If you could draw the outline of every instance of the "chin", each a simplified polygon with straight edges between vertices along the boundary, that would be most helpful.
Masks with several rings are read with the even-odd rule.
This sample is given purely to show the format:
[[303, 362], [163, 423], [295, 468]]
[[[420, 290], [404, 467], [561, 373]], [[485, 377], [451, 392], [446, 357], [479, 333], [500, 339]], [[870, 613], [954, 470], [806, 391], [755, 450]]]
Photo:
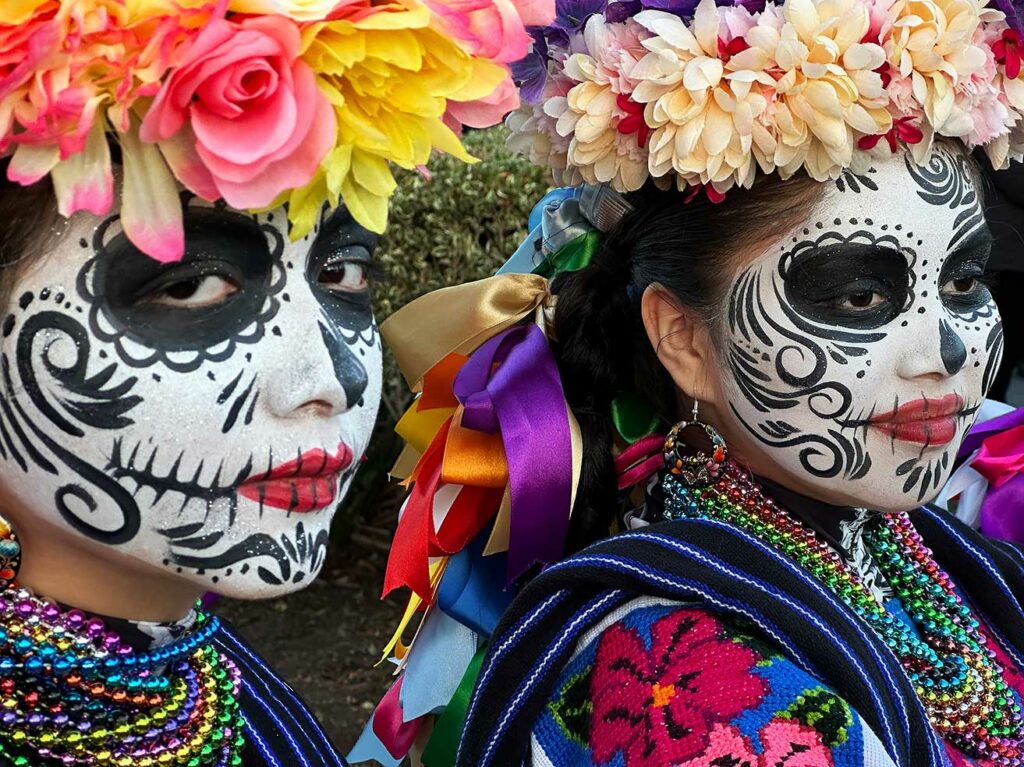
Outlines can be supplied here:
[[232, 581], [220, 581], [213, 584], [209, 579], [205, 579], [205, 584], [210, 592], [214, 593], [221, 597], [239, 600], [252, 601], [276, 599], [296, 593], [308, 587], [320, 575], [320, 568], [313, 572], [305, 575], [301, 581], [276, 584], [268, 584], [257, 577], [252, 579], [236, 579]]

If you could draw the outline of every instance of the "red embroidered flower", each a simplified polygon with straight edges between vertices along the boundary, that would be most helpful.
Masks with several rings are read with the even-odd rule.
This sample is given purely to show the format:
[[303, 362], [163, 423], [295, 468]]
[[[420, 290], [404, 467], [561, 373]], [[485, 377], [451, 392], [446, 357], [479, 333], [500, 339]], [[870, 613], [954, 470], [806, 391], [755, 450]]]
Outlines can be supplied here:
[[748, 647], [720, 637], [721, 622], [699, 610], [679, 610], [656, 622], [651, 630], [651, 646], [648, 650], [637, 632], [616, 624], [605, 632], [598, 647], [591, 685], [593, 708], [590, 743], [595, 763], [604, 764], [622, 750], [626, 767], [661, 767], [700, 755], [707, 748], [713, 727], [760, 703], [768, 691], [765, 681], [751, 670], [761, 657]]

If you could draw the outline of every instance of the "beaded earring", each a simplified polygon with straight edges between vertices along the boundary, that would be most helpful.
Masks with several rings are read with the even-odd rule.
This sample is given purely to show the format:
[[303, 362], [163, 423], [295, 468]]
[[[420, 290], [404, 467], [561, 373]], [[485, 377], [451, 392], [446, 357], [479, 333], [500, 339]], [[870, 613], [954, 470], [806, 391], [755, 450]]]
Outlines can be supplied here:
[[21, 546], [13, 527], [6, 519], [0, 516], [0, 592], [4, 591], [12, 585], [16, 579], [20, 568], [21, 558]]
[[[681, 421], [673, 426], [666, 438], [663, 453], [664, 462], [669, 474], [687, 487], [693, 488], [707, 486], [720, 476], [729, 454], [724, 438], [710, 425], [699, 420], [698, 415], [698, 402], [695, 397], [690, 420]], [[691, 427], [702, 430], [710, 441], [710, 447], [706, 449], [695, 446], [683, 440], [683, 432]]]

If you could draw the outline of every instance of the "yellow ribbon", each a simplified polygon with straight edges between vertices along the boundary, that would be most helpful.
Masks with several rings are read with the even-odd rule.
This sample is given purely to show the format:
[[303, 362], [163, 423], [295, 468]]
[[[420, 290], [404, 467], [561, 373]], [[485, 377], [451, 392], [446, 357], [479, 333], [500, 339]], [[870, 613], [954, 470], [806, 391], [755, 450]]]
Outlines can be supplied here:
[[516, 324], [543, 303], [548, 291], [546, 278], [531, 274], [507, 274], [443, 289], [420, 297], [389, 317], [381, 326], [381, 332], [412, 391], [419, 391], [425, 374], [450, 353], [468, 354], [499, 332]]

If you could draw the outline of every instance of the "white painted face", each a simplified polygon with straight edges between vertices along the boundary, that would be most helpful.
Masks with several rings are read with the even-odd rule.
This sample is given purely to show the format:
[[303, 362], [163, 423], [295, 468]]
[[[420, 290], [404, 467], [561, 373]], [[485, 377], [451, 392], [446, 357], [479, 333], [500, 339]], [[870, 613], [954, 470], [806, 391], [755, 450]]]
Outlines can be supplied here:
[[224, 594], [248, 598], [276, 595], [304, 587], [322, 568], [332, 516], [367, 447], [381, 394], [381, 351], [366, 279], [377, 238], [355, 223], [344, 208], [323, 215], [319, 226], [304, 240], [291, 244], [284, 210], [253, 216], [195, 201], [185, 209], [186, 255], [179, 264], [158, 264], [134, 248], [121, 231], [118, 219], [78, 214], [57, 246], [17, 280], [0, 341], [0, 481], [18, 505], [97, 547], [108, 547]]
[[726, 335], [726, 389], [733, 431], [747, 432], [746, 443], [795, 484], [823, 499], [883, 510], [907, 510], [935, 497], [951, 471], [957, 447], [971, 425], [999, 365], [1003, 333], [997, 307], [981, 279], [992, 242], [965, 157], [938, 146], [924, 168], [908, 164], [901, 153], [879, 162], [868, 176], [843, 176], [794, 231], [740, 271], [731, 288]]

